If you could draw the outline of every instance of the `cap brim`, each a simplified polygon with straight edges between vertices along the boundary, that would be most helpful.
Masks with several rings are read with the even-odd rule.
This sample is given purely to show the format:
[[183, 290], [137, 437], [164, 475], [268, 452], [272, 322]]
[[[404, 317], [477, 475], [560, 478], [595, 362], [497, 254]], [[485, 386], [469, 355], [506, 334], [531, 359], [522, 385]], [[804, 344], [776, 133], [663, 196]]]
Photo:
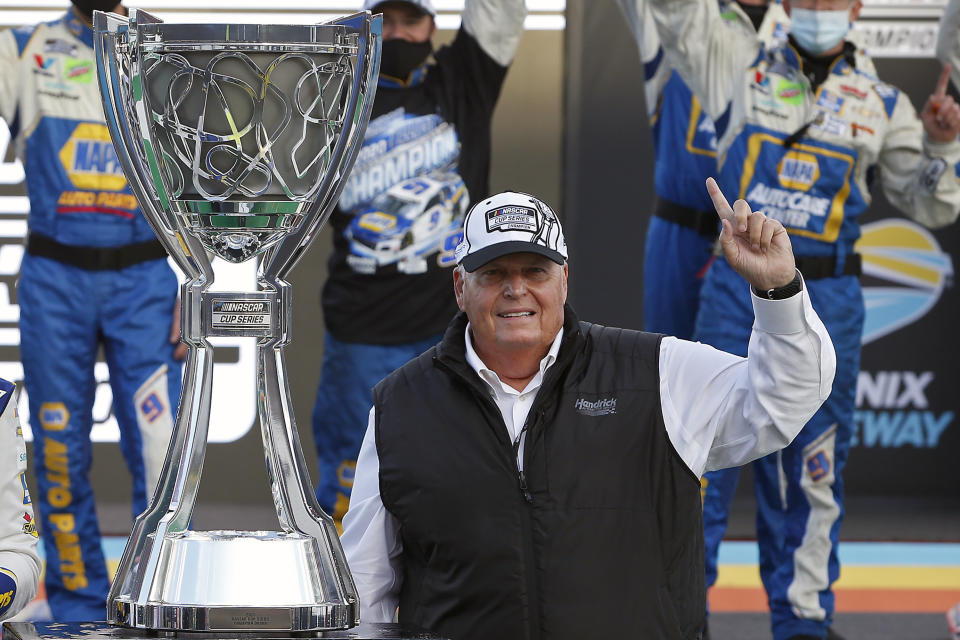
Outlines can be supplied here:
[[472, 272], [487, 263], [502, 256], [515, 253], [535, 253], [546, 257], [560, 265], [564, 264], [566, 260], [562, 254], [545, 246], [524, 241], [508, 241], [494, 244], [469, 254], [463, 258], [460, 264], [467, 272]]

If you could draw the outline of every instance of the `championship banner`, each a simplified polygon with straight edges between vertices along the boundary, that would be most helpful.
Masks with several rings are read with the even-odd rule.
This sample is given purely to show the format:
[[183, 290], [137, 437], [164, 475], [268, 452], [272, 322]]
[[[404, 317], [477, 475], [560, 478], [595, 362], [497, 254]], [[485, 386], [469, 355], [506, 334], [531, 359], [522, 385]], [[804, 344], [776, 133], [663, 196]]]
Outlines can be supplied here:
[[[862, 234], [856, 249], [864, 255], [862, 282], [866, 316], [855, 419], [855, 435], [844, 476], [848, 495], [896, 495], [920, 498], [954, 497], [960, 493], [960, 476], [954, 471], [960, 444], [960, 394], [956, 393], [960, 377], [955, 358], [960, 349], [956, 320], [960, 313], [960, 293], [954, 285], [955, 270], [960, 267], [960, 224], [932, 231], [908, 219], [885, 200], [877, 179], [871, 207], [861, 218]], [[642, 276], [644, 237], [654, 203], [652, 146], [643, 95], [644, 72], [635, 43], [615, 3], [592, 3], [581, 0], [567, 6], [566, 178], [564, 200], [565, 225], [576, 242], [571, 243], [571, 297], [580, 315], [598, 321], [633, 328], [642, 327]], [[879, 77], [906, 92], [918, 112], [934, 89], [941, 66], [932, 57], [945, 0], [866, 0], [853, 37], [873, 56]], [[597, 286], [601, 282], [617, 283], [617, 295], [610, 295], [611, 286]]]

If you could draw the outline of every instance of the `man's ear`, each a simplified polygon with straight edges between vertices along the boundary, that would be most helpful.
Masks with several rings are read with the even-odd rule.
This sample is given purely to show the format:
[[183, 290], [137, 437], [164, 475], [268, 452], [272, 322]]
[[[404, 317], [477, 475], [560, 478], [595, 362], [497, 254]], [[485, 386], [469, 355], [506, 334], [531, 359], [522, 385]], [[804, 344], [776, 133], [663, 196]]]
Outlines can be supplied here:
[[567, 300], [567, 296], [568, 288], [567, 290], [568, 278], [568, 265], [565, 261], [562, 267], [563, 275], [563, 301], [565, 304]]
[[455, 295], [459, 308], [462, 312], [464, 310], [463, 297], [463, 292], [465, 277], [462, 269], [459, 265], [452, 270], [453, 274], [453, 280]]

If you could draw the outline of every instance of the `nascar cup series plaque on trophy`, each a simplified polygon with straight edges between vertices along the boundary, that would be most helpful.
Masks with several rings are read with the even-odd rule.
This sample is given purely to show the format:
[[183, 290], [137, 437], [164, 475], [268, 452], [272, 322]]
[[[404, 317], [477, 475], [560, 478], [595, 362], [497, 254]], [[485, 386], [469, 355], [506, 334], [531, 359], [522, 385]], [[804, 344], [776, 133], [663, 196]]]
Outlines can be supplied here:
[[[286, 377], [284, 350], [291, 328], [291, 288], [284, 278], [309, 246], [333, 208], [360, 147], [372, 105], [379, 65], [381, 18], [365, 12], [319, 25], [167, 24], [145, 12], [131, 9], [129, 18], [110, 13], [95, 13], [96, 61], [107, 124], [121, 164], [142, 209], [162, 243], [188, 279], [182, 285], [182, 339], [190, 346], [176, 425], [153, 503], [136, 521], [107, 600], [107, 621], [120, 626], [175, 631], [247, 630], [293, 632], [354, 627], [360, 619], [357, 595], [332, 519], [317, 506], [297, 434]], [[258, 404], [267, 468], [281, 531], [193, 531], [189, 529], [204, 457], [211, 407], [213, 348], [206, 338], [216, 336], [256, 337]], [[259, 259], [257, 292], [212, 293], [212, 254], [232, 262]]]

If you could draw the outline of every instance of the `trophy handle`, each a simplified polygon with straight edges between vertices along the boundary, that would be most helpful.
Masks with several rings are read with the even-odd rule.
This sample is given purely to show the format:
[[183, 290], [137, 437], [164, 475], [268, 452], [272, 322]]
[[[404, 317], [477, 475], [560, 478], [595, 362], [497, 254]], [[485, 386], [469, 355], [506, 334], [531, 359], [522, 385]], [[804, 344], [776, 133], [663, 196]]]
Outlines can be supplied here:
[[[129, 22], [156, 23], [162, 21], [146, 12], [132, 8], [130, 21], [119, 15], [94, 11], [95, 56], [106, 123], [121, 167], [146, 219], [169, 254], [180, 269], [191, 279], [204, 278], [209, 283], [213, 281], [213, 273], [209, 258], [201, 242], [191, 234], [182, 229], [171, 209], [163, 183], [162, 159], [153, 145], [149, 129], [150, 119], [147, 93], [124, 83], [118, 67], [118, 60], [123, 59], [117, 52], [119, 34], [135, 37], [136, 31], [129, 28]], [[140, 155], [132, 138], [134, 130], [141, 136], [145, 156]], [[137, 85], [142, 82], [140, 59], [134, 63], [137, 70], [130, 84]], [[131, 122], [123, 105], [133, 104], [133, 111], [138, 114], [135, 122]], [[143, 180], [141, 176], [151, 176], [156, 185]], [[125, 43], [130, 48], [136, 43]]]
[[346, 179], [360, 150], [374, 102], [381, 55], [382, 15], [371, 16], [369, 12], [365, 11], [333, 21], [327, 24], [348, 26], [359, 30], [358, 51], [366, 51], [368, 55], [359, 55], [344, 121], [344, 128], [349, 130], [348, 135], [341, 135], [336, 145], [328, 172], [316, 192], [324, 195], [312, 205], [305, 220], [298, 231], [289, 235], [263, 255], [260, 265], [261, 276], [266, 280], [283, 279], [301, 258], [332, 212], [333, 208], [346, 184]]

